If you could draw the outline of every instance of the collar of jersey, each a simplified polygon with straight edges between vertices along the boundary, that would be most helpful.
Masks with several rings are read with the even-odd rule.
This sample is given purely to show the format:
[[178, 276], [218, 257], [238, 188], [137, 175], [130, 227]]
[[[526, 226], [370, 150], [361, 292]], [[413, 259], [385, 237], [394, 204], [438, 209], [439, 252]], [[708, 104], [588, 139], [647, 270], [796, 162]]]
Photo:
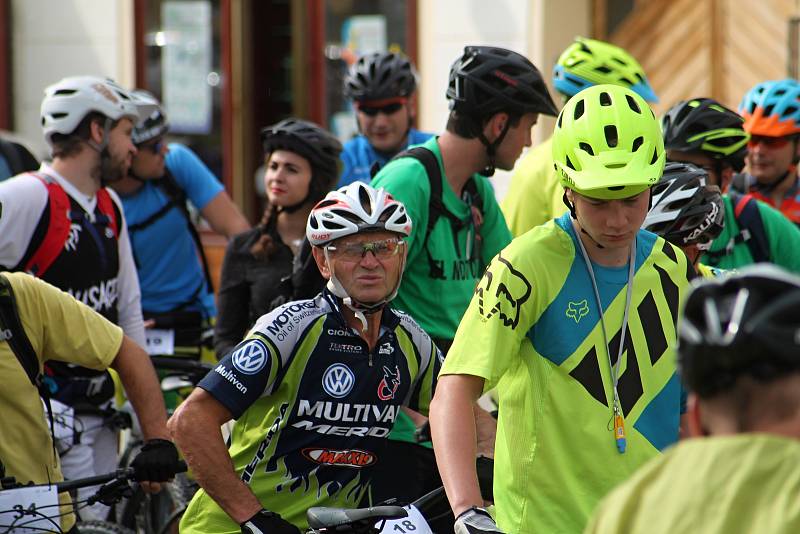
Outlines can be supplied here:
[[[328, 302], [337, 321], [345, 328], [349, 328], [341, 309], [341, 299], [332, 294], [325, 286], [322, 292], [323, 298]], [[383, 329], [394, 330], [400, 323], [400, 317], [388, 304], [382, 309], [381, 322], [381, 331], [380, 335], [383, 335]]]

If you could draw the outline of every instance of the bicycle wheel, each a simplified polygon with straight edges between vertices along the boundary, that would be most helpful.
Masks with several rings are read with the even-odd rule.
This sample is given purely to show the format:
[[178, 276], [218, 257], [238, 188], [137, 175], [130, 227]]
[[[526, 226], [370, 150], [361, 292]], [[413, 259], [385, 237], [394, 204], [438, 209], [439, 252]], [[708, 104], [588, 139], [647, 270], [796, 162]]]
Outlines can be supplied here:
[[190, 490], [189, 483], [183, 474], [177, 476], [175, 481], [164, 484], [162, 491], [157, 494], [147, 494], [141, 488], [137, 488], [133, 495], [124, 503], [124, 507], [120, 516], [120, 523], [126, 527], [132, 529], [141, 534], [156, 534], [170, 531], [168, 524], [175, 522], [175, 518], [180, 518], [188, 503], [187, 496]]
[[92, 520], [77, 523], [79, 534], [136, 534], [131, 530], [119, 525], [104, 521]]

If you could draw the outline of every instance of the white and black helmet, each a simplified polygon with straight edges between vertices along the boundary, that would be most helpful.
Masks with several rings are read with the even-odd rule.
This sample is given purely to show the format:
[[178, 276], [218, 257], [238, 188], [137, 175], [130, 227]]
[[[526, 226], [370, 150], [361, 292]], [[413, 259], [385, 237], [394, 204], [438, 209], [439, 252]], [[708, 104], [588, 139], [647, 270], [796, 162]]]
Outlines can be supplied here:
[[145, 90], [137, 89], [130, 93], [139, 104], [148, 104], [155, 107], [148, 116], [135, 125], [131, 137], [132, 141], [137, 147], [147, 142], [165, 135], [169, 130], [169, 124], [165, 113], [158, 99], [151, 93]]
[[127, 117], [136, 124], [150, 115], [158, 106], [140, 101], [111, 79], [94, 76], [76, 76], [65, 78], [46, 88], [40, 111], [42, 128], [47, 142], [51, 147], [53, 134], [71, 135], [90, 112], [97, 112], [114, 121]]
[[337, 190], [329, 192], [312, 210], [309, 216], [306, 229], [306, 236], [312, 245], [321, 246], [343, 237], [364, 232], [386, 231], [396, 233], [404, 237], [410, 235], [412, 224], [404, 205], [382, 189], [377, 190], [361, 182], [355, 182]]

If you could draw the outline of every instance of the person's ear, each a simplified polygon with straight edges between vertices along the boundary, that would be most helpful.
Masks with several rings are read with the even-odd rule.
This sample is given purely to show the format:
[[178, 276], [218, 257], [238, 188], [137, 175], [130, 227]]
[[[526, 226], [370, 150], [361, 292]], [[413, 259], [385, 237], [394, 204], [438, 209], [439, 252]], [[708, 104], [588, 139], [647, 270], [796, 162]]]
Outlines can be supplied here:
[[490, 118], [484, 129], [484, 134], [490, 142], [494, 142], [503, 132], [509, 119], [509, 115], [504, 112], [498, 112]]
[[719, 174], [720, 183], [719, 185], [720, 189], [723, 193], [727, 191], [732, 180], [733, 176], [735, 172], [732, 166], [726, 164], [722, 169]]
[[97, 144], [102, 143], [104, 135], [104, 124], [99, 120], [92, 120], [90, 123], [90, 140]]
[[706, 436], [708, 433], [704, 428], [702, 422], [701, 409], [698, 397], [694, 394], [690, 394], [687, 400], [687, 418], [689, 437], [693, 438]]
[[318, 268], [322, 276], [327, 280], [331, 278], [331, 272], [325, 256], [324, 250], [320, 247], [316, 246], [312, 246], [312, 253]]

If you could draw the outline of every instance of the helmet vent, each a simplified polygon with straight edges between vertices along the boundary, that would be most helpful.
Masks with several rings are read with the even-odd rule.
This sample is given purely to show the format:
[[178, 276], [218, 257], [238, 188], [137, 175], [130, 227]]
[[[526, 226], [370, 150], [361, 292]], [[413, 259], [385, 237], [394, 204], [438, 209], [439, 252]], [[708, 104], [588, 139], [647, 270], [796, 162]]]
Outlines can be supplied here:
[[584, 100], [579, 100], [581, 101], [577, 102], [574, 110], [574, 120], [576, 120], [580, 118], [584, 113]]
[[658, 159], [658, 153], [657, 148], [654, 148], [654, 150], [652, 158], [650, 164], [655, 164]]
[[606, 92], [601, 92], [599, 96], [599, 100], [601, 105], [604, 106], [608, 106], [612, 105], [612, 103], [610, 95]]
[[574, 166], [569, 158], [569, 156], [566, 156], [566, 163], [567, 167], [573, 170], [576, 170]]
[[784, 114], [786, 116], [795, 114], [798, 110], [799, 109], [795, 106], [790, 106], [785, 109]]
[[557, 123], [557, 127], [560, 128], [561, 128], [562, 124], [563, 113], [559, 115]]
[[638, 136], [640, 137], [635, 138], [632, 144], [632, 152], [636, 152], [643, 144], [644, 140], [643, 136]]
[[73, 89], [58, 89], [60, 90], [56, 90], [53, 94], [55, 96], [67, 96], [75, 94], [77, 91]]
[[616, 127], [613, 125], [608, 125], [604, 127], [604, 132], [607, 144], [609, 148], [615, 148], [618, 143], [618, 133]]
[[614, 57], [611, 59], [617, 63], [623, 66], [627, 66], [627, 62], [621, 58], [619, 57]]
[[372, 214], [373, 208], [370, 196], [367, 190], [363, 187], [359, 187], [359, 200], [363, 208], [368, 214]]
[[635, 99], [631, 96], [627, 94], [626, 95], [626, 99], [630, 108], [635, 112], [639, 114], [641, 114], [641, 109]]
[[68, 113], [60, 112], [55, 112], [57, 113], [52, 113], [51, 115], [54, 119], [59, 120], [57, 119], [62, 119], [68, 116]]
[[603, 74], [610, 74], [612, 71], [612, 69], [605, 65], [600, 65], [602, 66], [595, 67], [595, 69], [594, 70]]
[[774, 92], [775, 97], [776, 96], [782, 96], [787, 93], [785, 89], [779, 89]]
[[773, 114], [774, 106], [774, 104], [770, 104], [764, 108], [764, 116], [767, 117], [768, 117]]
[[594, 155], [592, 147], [588, 143], [582, 142], [580, 144], [579, 142], [579, 147], [590, 155]]

